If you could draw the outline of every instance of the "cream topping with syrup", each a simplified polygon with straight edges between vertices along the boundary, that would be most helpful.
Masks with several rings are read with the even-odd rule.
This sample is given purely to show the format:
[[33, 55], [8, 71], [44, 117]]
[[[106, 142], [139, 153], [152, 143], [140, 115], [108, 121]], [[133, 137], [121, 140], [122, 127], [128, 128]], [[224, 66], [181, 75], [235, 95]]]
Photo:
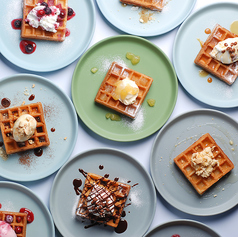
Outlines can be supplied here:
[[193, 153], [191, 159], [191, 163], [194, 168], [195, 168], [195, 172], [197, 175], [202, 177], [205, 178], [209, 177], [212, 172], [216, 166], [219, 166], [219, 161], [215, 159], [214, 158], [213, 151], [214, 147], [207, 147], [200, 152]]

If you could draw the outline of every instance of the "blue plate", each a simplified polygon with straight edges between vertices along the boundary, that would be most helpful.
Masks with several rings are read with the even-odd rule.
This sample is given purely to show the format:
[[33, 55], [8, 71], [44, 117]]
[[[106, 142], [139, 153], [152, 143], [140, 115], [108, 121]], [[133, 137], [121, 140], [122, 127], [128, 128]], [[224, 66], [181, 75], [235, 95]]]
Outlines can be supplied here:
[[130, 34], [141, 36], [154, 36], [163, 34], [173, 29], [183, 22], [189, 14], [193, 8], [197, 0], [184, 0], [168, 1], [161, 12], [153, 11], [149, 10], [145, 13], [143, 15], [147, 17], [150, 13], [152, 19], [146, 23], [139, 22], [142, 9], [140, 7], [137, 11], [133, 10], [132, 5], [125, 6], [118, 0], [109, 0], [111, 1], [103, 0], [96, 0], [99, 7], [102, 13], [107, 20], [113, 25], [120, 30]]
[[9, 0], [1, 2], [1, 8], [5, 10], [0, 12], [0, 51], [3, 56], [16, 65], [27, 70], [43, 72], [56, 70], [64, 67], [70, 64], [78, 58], [87, 48], [93, 36], [95, 27], [95, 10], [93, 0], [69, 0], [69, 7], [72, 7], [76, 13], [76, 16], [67, 22], [67, 27], [70, 31], [70, 35], [66, 38], [64, 42], [56, 42], [33, 40], [37, 46], [35, 52], [29, 55], [22, 53], [19, 46], [21, 40], [20, 35], [20, 30], [14, 30], [11, 26], [11, 22], [13, 19], [22, 18], [22, 1]]
[[[194, 97], [204, 103], [221, 108], [229, 108], [238, 106], [238, 82], [235, 82], [231, 87], [222, 81], [211, 75], [204, 77], [199, 76], [199, 70], [202, 69], [194, 64], [194, 60], [201, 48], [200, 44], [198, 40], [199, 39], [204, 42], [208, 36], [205, 32], [205, 29], [208, 28], [212, 30], [217, 23], [229, 30], [232, 22], [237, 20], [238, 4], [232, 3], [216, 3], [205, 7], [199, 10], [192, 15], [183, 23], [178, 32], [174, 43], [173, 52], [173, 63], [179, 79], [184, 88]], [[206, 80], [210, 77], [212, 78], [212, 82], [210, 83]]]
[[51, 237], [55, 236], [55, 230], [53, 221], [50, 213], [46, 206], [42, 202], [31, 190], [22, 185], [16, 183], [10, 182], [0, 181], [0, 188], [1, 204], [2, 206], [1, 211], [19, 212], [20, 208], [24, 207], [29, 209], [33, 212], [34, 216], [34, 221], [27, 225], [26, 232], [26, 236], [43, 237], [41, 236], [47, 237]]
[[[0, 175], [8, 179], [19, 181], [29, 181], [41, 179], [51, 174], [60, 168], [69, 158], [74, 148], [77, 139], [78, 127], [77, 115], [71, 101], [61, 90], [48, 80], [42, 77], [28, 74], [21, 74], [0, 80], [0, 100], [3, 98], [8, 98], [12, 101], [10, 107], [21, 105], [24, 101], [27, 104], [38, 102], [42, 102], [47, 129], [49, 137], [51, 143], [48, 147], [44, 147], [42, 156], [37, 157], [32, 150], [22, 153], [10, 154], [7, 160], [3, 160], [0, 156]], [[29, 98], [32, 94], [35, 95], [35, 99], [29, 102]], [[0, 141], [2, 141], [2, 137], [0, 134]], [[0, 109], [4, 109], [3, 108], [0, 104]], [[54, 132], [50, 130], [54, 128]]]

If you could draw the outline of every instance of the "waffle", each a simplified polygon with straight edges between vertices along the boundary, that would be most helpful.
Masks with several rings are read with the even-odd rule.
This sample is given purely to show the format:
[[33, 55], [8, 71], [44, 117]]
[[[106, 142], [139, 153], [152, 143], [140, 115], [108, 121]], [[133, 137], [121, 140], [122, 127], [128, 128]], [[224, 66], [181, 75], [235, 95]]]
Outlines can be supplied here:
[[[0, 111], [0, 124], [3, 140], [7, 154], [10, 154], [27, 150], [32, 149], [38, 148], [44, 146], [48, 146], [50, 143], [46, 127], [43, 110], [42, 105], [39, 101], [38, 103], [9, 108]], [[28, 140], [24, 142], [16, 142], [13, 138], [12, 133], [12, 129], [16, 120], [23, 114], [29, 114], [35, 118], [37, 122], [36, 130], [32, 137]]]
[[214, 28], [213, 30], [204, 43], [200, 51], [194, 61], [194, 63], [201, 67], [202, 68], [206, 71], [212, 74], [220, 79], [230, 85], [233, 84], [236, 79], [238, 75], [238, 62], [237, 62], [230, 64], [223, 64], [217, 60], [211, 57], [210, 52], [212, 51], [216, 44], [228, 38], [233, 38], [238, 36], [234, 34], [233, 33], [217, 24]]
[[0, 221], [4, 221], [7, 219], [5, 219], [7, 215], [11, 215], [13, 218], [13, 222], [11, 223], [9, 223], [13, 230], [15, 231], [16, 227], [20, 227], [22, 230], [22, 232], [17, 234], [16, 232], [17, 237], [25, 237], [26, 235], [27, 216], [27, 214], [25, 213], [16, 212], [0, 211], [0, 212]]
[[137, 6], [152, 9], [150, 10], [155, 10], [162, 11], [162, 10], [164, 6], [165, 1], [163, 0], [120, 0], [122, 3], [127, 4], [133, 5]]
[[[78, 219], [84, 218], [101, 223], [114, 227], [117, 227], [120, 220], [125, 203], [131, 187], [130, 185], [121, 183], [116, 181], [113, 181], [93, 173], [88, 173], [86, 177], [85, 183], [76, 211], [76, 215]], [[100, 200], [100, 202], [92, 203], [87, 206], [87, 202], [95, 200], [91, 192], [97, 186], [99, 189], [96, 195]], [[106, 200], [105, 196], [101, 192], [106, 189], [109, 193], [108, 197], [112, 200], [111, 204], [109, 203], [103, 205], [101, 202]], [[101, 212], [106, 212], [108, 209], [113, 208], [114, 204], [114, 208], [112, 213], [108, 214], [108, 213], [103, 216], [98, 214]], [[93, 212], [89, 210], [93, 210]]]
[[[113, 62], [102, 83], [95, 98], [96, 102], [132, 118], [135, 118], [137, 113], [143, 102], [148, 92], [153, 81], [152, 78], [145, 75], [123, 66], [115, 62]], [[116, 88], [115, 83], [120, 80], [121, 80], [127, 77], [133, 81], [134, 81], [139, 88], [139, 93], [134, 103], [130, 105], [126, 105], [118, 100], [114, 100], [112, 96], [115, 89]]]
[[[58, 28], [56, 33], [50, 32], [44, 30], [40, 27], [36, 28], [34, 28], [31, 26], [25, 21], [29, 12], [36, 6], [36, 4], [40, 2], [39, 0], [23, 0], [23, 16], [21, 32], [21, 36], [22, 38], [35, 39], [43, 40], [58, 41], [63, 41], [65, 40], [66, 26], [67, 22], [68, 6], [68, 0], [48, 0], [49, 7], [50, 6], [60, 4], [62, 8], [65, 13], [65, 17], [60, 20], [59, 22], [60, 24]], [[61, 9], [59, 6], [60, 10], [62, 10]]]
[[[230, 159], [226, 155], [223, 151], [217, 144], [211, 136], [207, 133], [201, 137], [194, 143], [183, 152], [176, 157], [174, 161], [199, 194], [201, 195], [210, 187], [215, 183], [221, 178], [234, 168], [234, 166]], [[201, 177], [196, 174], [194, 169], [190, 162], [192, 154], [198, 152], [200, 152], [207, 147], [214, 147], [213, 151], [214, 159], [218, 160], [219, 164], [218, 166], [215, 166], [211, 174], [206, 178]]]

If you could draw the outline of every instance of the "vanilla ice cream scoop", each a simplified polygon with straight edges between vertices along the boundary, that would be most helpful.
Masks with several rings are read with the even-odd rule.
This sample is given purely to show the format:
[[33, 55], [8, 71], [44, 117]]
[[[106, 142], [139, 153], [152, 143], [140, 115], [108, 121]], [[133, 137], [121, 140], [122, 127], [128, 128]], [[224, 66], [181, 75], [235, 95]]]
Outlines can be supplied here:
[[225, 40], [218, 43], [213, 49], [210, 54], [212, 57], [224, 64], [230, 64], [235, 62], [238, 61], [238, 37], [234, 38], [229, 38]]
[[3, 221], [0, 221], [0, 237], [17, 237], [17, 236], [15, 232], [9, 224]]
[[13, 129], [13, 137], [16, 142], [23, 142], [31, 138], [35, 131], [37, 123], [35, 119], [35, 118], [28, 114], [24, 114], [19, 117], [14, 124]]

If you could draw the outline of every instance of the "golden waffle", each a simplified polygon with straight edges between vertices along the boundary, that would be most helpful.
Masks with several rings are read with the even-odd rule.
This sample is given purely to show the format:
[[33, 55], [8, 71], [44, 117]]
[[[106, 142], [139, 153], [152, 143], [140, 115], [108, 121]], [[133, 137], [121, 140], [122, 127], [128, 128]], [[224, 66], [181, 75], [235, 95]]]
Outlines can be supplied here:
[[[174, 161], [199, 194], [201, 195], [210, 187], [215, 183], [221, 178], [234, 168], [234, 166], [230, 159], [226, 155], [210, 135], [209, 132], [201, 137], [194, 143], [183, 152], [176, 157]], [[191, 164], [191, 157], [193, 153], [200, 152], [207, 147], [214, 147], [213, 151], [214, 159], [219, 160], [219, 166], [215, 166], [210, 176], [206, 178], [199, 176], [195, 173], [195, 170]]]
[[194, 61], [194, 63], [201, 67], [202, 68], [206, 71], [214, 75], [230, 85], [235, 81], [238, 75], [238, 62], [237, 62], [230, 64], [224, 64], [215, 59], [211, 57], [210, 52], [212, 51], [216, 44], [228, 38], [233, 38], [238, 36], [234, 34], [233, 33], [217, 24], [214, 28], [213, 30], [204, 43], [200, 51]]
[[[55, 41], [63, 41], [65, 40], [66, 26], [67, 22], [68, 6], [68, 0], [48, 0], [49, 7], [50, 6], [60, 4], [61, 4], [62, 9], [65, 13], [65, 17], [61, 19], [60, 24], [58, 28], [56, 33], [50, 32], [44, 30], [40, 27], [36, 28], [34, 28], [31, 26], [25, 21], [29, 12], [35, 7], [38, 2], [39, 4], [39, 0], [23, 0], [23, 16], [21, 32], [21, 37], [24, 38]], [[44, 1], [47, 2], [47, 0]]]
[[13, 217], [13, 222], [11, 223], [9, 223], [13, 230], [15, 231], [16, 228], [19, 227], [22, 229], [21, 233], [16, 233], [17, 237], [25, 237], [26, 235], [27, 216], [27, 214], [25, 213], [16, 212], [0, 211], [0, 212], [0, 221], [5, 221], [6, 223], [6, 216], [9, 215]]
[[[96, 102], [132, 118], [135, 118], [137, 113], [143, 102], [148, 92], [153, 81], [152, 78], [145, 75], [123, 66], [115, 62], [113, 62], [102, 83], [95, 98]], [[117, 81], [125, 79], [127, 77], [133, 81], [134, 81], [139, 88], [139, 93], [134, 103], [130, 105], [126, 105], [118, 100], [114, 100], [112, 96], [116, 88], [115, 84]]]
[[152, 10], [155, 10], [162, 11], [162, 10], [164, 6], [164, 2], [166, 1], [162, 0], [120, 0], [122, 3], [127, 4], [133, 5], [141, 7], [148, 8]]
[[[88, 173], [85, 182], [84, 187], [76, 211], [76, 216], [79, 218], [85, 218], [114, 227], [118, 227], [117, 226], [120, 220], [125, 203], [131, 187], [130, 185], [111, 180], [93, 173]], [[99, 209], [100, 205], [99, 203], [87, 205], [87, 201], [91, 199], [91, 192], [95, 186], [96, 184], [101, 188], [105, 189], [110, 192], [112, 200], [113, 200], [112, 204], [110, 205], [109, 204], [104, 206]], [[105, 212], [108, 208], [112, 207], [113, 203], [114, 207], [114, 210], [112, 214], [106, 214], [105, 216], [101, 217], [97, 214], [101, 212]], [[99, 193], [97, 197], [101, 198], [105, 201], [105, 198], [103, 199], [103, 195]], [[94, 211], [93, 213], [89, 211], [90, 207]]]
[[[42, 105], [39, 101], [38, 103], [9, 108], [0, 111], [0, 124], [3, 140], [7, 154], [10, 154], [27, 150], [32, 149], [38, 148], [44, 146], [48, 146], [50, 143], [46, 127], [43, 110]], [[24, 142], [16, 142], [13, 138], [12, 133], [12, 129], [16, 120], [23, 114], [29, 114], [35, 118], [37, 122], [36, 130], [32, 137], [28, 140]]]

